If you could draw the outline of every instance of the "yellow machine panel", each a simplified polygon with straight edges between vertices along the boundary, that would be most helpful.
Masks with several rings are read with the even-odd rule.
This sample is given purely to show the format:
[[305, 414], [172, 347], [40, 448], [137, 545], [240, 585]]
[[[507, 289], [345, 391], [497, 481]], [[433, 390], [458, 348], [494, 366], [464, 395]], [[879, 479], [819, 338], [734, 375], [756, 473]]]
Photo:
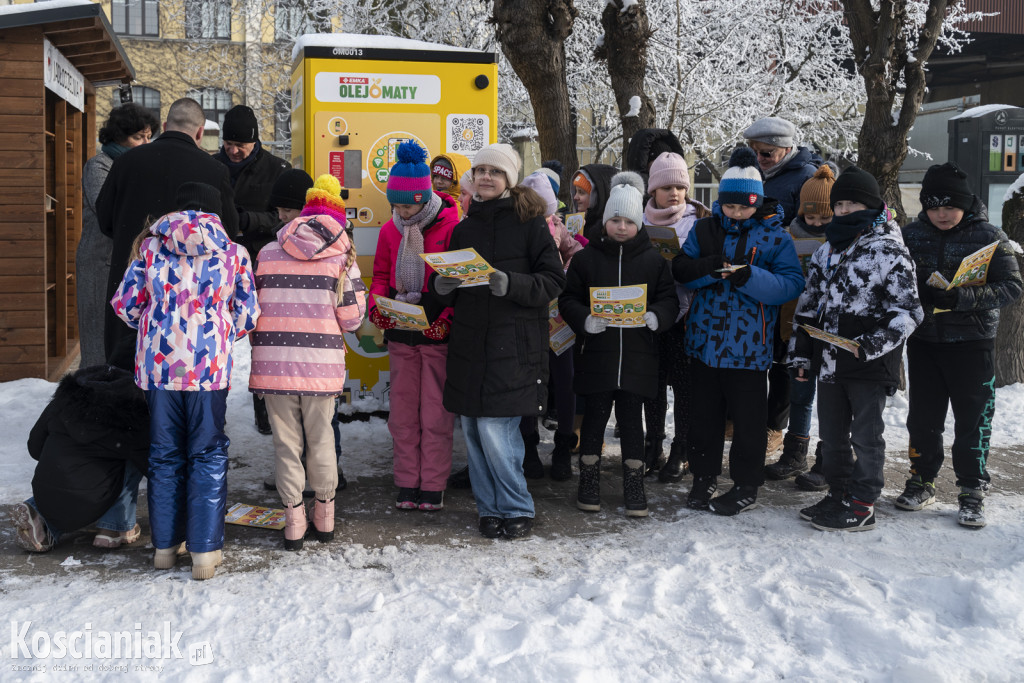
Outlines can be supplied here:
[[[406, 140], [415, 140], [428, 151], [428, 161], [438, 154], [461, 155], [471, 160], [478, 149], [497, 140], [497, 66], [494, 54], [394, 38], [340, 34], [304, 36], [297, 43], [292, 74], [292, 165], [307, 171], [314, 178], [327, 172], [339, 178], [364, 280], [369, 287], [379, 228], [390, 218], [390, 207], [385, 194], [389, 168], [394, 164], [397, 146]], [[389, 375], [387, 353], [379, 331], [366, 320], [358, 332], [346, 335], [348, 376], [345, 400], [376, 398], [381, 409], [389, 408]]]

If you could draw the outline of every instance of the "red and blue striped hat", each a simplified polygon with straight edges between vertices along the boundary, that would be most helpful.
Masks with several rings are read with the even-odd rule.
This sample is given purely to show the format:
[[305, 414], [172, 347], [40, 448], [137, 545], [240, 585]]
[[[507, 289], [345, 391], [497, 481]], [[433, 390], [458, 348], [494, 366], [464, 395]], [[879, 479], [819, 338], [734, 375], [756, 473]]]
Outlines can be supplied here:
[[390, 204], [426, 204], [431, 198], [432, 186], [430, 169], [426, 163], [427, 153], [421, 146], [412, 141], [407, 141], [399, 145], [396, 155], [397, 163], [391, 168], [387, 183], [386, 195]]

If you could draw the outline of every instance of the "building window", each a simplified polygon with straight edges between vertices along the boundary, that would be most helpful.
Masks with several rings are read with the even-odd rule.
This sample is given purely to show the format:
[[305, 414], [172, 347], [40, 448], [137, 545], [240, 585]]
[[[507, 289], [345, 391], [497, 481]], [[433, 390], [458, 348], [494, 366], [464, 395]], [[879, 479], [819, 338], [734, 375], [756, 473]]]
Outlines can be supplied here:
[[291, 41], [296, 37], [304, 34], [314, 32], [313, 23], [309, 15], [309, 9], [306, 3], [301, 0], [277, 0], [275, 7], [275, 40], [280, 42]]
[[159, 9], [157, 0], [112, 0], [112, 25], [115, 32], [119, 34], [137, 36], [159, 36]]
[[190, 90], [185, 96], [195, 99], [203, 109], [207, 119], [215, 122], [222, 127], [225, 113], [233, 106], [231, 93], [225, 90], [214, 88], [205, 88], [198, 90]]
[[[147, 110], [155, 117], [158, 122], [162, 121], [161, 116], [161, 98], [159, 90], [142, 86], [132, 86], [132, 102]], [[114, 88], [112, 94], [112, 106], [116, 107], [121, 105], [120, 92], [118, 88]]]
[[231, 40], [231, 7], [230, 0], [186, 0], [186, 17], [185, 26], [187, 38], [195, 39], [202, 38]]

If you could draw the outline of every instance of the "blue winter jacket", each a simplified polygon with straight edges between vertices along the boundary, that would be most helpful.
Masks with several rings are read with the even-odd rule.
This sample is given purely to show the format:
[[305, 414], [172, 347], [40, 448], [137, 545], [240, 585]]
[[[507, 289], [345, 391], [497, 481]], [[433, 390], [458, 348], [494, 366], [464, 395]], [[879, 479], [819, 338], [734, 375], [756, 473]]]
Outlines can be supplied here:
[[[803, 289], [804, 277], [791, 237], [784, 229], [773, 202], [767, 204], [753, 217], [741, 223], [724, 216], [717, 200], [712, 206], [712, 216], [700, 220], [685, 240], [680, 253], [673, 261], [673, 276], [695, 293], [685, 325], [685, 351], [711, 368], [767, 370], [772, 363], [774, 331], [778, 321], [780, 305], [797, 297]], [[749, 280], [738, 288], [717, 273], [703, 274], [698, 258], [719, 254], [732, 264], [748, 263], [750, 270]]]
[[764, 187], [765, 195], [778, 201], [782, 210], [782, 226], [788, 226], [798, 213], [800, 192], [803, 185], [816, 171], [822, 160], [805, 147], [797, 147], [797, 154], [780, 168], [772, 168], [765, 174]]

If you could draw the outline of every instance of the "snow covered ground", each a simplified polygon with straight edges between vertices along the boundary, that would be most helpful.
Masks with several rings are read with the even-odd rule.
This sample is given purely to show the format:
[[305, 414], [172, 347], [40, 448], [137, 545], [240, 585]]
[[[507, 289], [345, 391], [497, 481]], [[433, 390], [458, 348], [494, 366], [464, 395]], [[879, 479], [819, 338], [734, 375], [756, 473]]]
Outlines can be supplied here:
[[[60, 545], [53, 553], [64, 563], [40, 573], [40, 559], [22, 553], [4, 529], [0, 554], [0, 594], [10, 633], [0, 633], [0, 680], [125, 680], [124, 671], [141, 680], [330, 680], [615, 681], [633, 679], [676, 681], [846, 680], [869, 681], [1024, 681], [1024, 495], [996, 494], [988, 502], [989, 527], [976, 533], [957, 526], [950, 501], [916, 514], [885, 514], [876, 531], [858, 534], [822, 533], [797, 519], [794, 506], [767, 505], [729, 520], [683, 509], [635, 523], [615, 523], [605, 533], [570, 536], [551, 532], [518, 542], [482, 542], [460, 527], [447, 543], [418, 543], [400, 539], [380, 547], [312, 544], [300, 554], [277, 552], [276, 538], [234, 554], [248, 569], [223, 572], [209, 582], [193, 582], [186, 566], [164, 573], [130, 566], [118, 551], [82, 561]], [[23, 447], [30, 428], [55, 386], [38, 379], [0, 384], [4, 437], [0, 445], [0, 504], [10, 505], [29, 495], [33, 464]], [[390, 468], [389, 436], [381, 420], [344, 425], [348, 479], [383, 475]], [[248, 350], [240, 347], [228, 415], [232, 449], [270, 460], [270, 441], [253, 431], [247, 392]], [[147, 643], [148, 633], [179, 632], [180, 660], [142, 648], [140, 656], [106, 657], [102, 632], [126, 631]], [[999, 390], [993, 447], [1024, 445], [1024, 386]], [[896, 396], [887, 413], [887, 440], [894, 457], [905, 451], [905, 397]], [[77, 631], [90, 633], [93, 657], [56, 656], [57, 637]], [[233, 481], [255, 487], [264, 472], [254, 467], [232, 470]], [[25, 657], [41, 650], [50, 642], [50, 656]], [[194, 653], [209, 664], [189, 663]]]

